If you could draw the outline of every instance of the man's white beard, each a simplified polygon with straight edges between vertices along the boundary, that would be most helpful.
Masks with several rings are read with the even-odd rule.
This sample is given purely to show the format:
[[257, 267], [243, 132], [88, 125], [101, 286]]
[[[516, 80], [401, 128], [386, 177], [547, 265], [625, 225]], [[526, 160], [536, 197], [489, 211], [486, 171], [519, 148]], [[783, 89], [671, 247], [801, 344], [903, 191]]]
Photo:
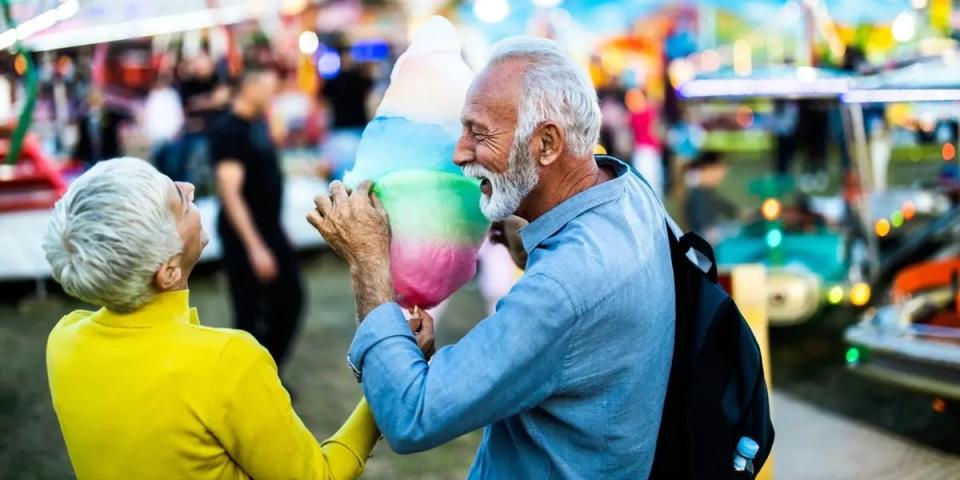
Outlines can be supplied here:
[[492, 193], [488, 196], [481, 193], [480, 204], [481, 210], [485, 217], [492, 221], [503, 220], [515, 213], [523, 200], [536, 186], [539, 182], [539, 173], [529, 152], [529, 139], [518, 139], [511, 148], [507, 169], [504, 173], [495, 173], [474, 162], [463, 167], [463, 173], [470, 177], [485, 177], [490, 183]]

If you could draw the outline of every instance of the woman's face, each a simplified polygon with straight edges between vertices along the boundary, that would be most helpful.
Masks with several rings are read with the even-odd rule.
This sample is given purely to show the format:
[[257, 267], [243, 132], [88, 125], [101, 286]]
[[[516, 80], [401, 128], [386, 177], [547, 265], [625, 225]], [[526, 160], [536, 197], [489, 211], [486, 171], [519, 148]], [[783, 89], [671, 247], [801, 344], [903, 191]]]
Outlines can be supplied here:
[[184, 278], [188, 277], [193, 268], [196, 264], [204, 247], [208, 244], [209, 239], [203, 228], [199, 211], [194, 202], [194, 186], [186, 182], [176, 182], [170, 181], [170, 186], [168, 190], [168, 203], [175, 218], [178, 235], [183, 243], [183, 249], [181, 255], [181, 266], [183, 270]]

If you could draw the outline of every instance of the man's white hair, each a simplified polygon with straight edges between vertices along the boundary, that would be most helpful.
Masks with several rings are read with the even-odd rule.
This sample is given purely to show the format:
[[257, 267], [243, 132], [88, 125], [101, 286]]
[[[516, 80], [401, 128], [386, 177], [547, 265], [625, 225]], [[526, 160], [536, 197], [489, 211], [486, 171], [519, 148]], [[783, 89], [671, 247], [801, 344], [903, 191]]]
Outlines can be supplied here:
[[43, 242], [43, 248], [55, 278], [67, 293], [86, 302], [105, 307], [117, 313], [128, 313], [147, 303], [155, 294], [154, 277], [161, 265], [182, 251], [182, 244], [176, 228], [176, 220], [168, 202], [169, 180], [148, 163], [137, 158], [119, 158], [100, 162], [73, 182], [66, 194], [55, 206]]
[[576, 156], [592, 155], [599, 136], [601, 115], [596, 92], [585, 70], [573, 61], [554, 41], [533, 37], [519, 36], [500, 41], [495, 45], [489, 62], [491, 66], [507, 60], [516, 59], [528, 62], [523, 81], [523, 93], [519, 104], [517, 138], [527, 140], [534, 130], [545, 122], [556, 122], [566, 134], [566, 147]]

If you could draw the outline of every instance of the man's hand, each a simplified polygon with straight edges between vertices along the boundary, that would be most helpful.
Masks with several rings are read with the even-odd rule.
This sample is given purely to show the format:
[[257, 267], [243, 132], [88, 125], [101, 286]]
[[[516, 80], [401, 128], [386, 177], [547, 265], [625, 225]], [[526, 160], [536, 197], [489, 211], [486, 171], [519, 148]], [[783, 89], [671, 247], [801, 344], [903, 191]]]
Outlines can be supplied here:
[[339, 180], [330, 184], [330, 196], [318, 195], [315, 200], [316, 209], [307, 215], [307, 219], [318, 231], [334, 251], [350, 264], [357, 306], [358, 322], [363, 320], [371, 310], [384, 303], [393, 301], [395, 296], [390, 275], [390, 230], [386, 212], [377, 198], [370, 195], [372, 184], [369, 180], [360, 183], [352, 194]]
[[365, 181], [358, 185], [356, 191], [350, 192], [341, 181], [333, 181], [330, 186], [330, 196], [317, 196], [315, 200], [316, 209], [308, 214], [307, 219], [316, 228], [333, 250], [355, 268], [388, 262], [389, 256], [390, 232], [387, 216], [385, 211], [377, 198], [370, 195], [371, 181]]
[[416, 306], [411, 313], [412, 315], [408, 322], [416, 338], [418, 346], [421, 350], [428, 361], [435, 352], [435, 338], [434, 321], [428, 313]]
[[504, 220], [493, 222], [490, 231], [490, 239], [492, 243], [498, 243], [506, 246], [515, 264], [521, 269], [525, 269], [527, 261], [527, 254], [519, 234], [519, 230], [526, 226], [529, 222], [517, 216], [511, 216]]
[[257, 279], [263, 284], [267, 284], [275, 280], [279, 274], [277, 264], [274, 255], [267, 247], [261, 245], [251, 249], [248, 253], [248, 259]]

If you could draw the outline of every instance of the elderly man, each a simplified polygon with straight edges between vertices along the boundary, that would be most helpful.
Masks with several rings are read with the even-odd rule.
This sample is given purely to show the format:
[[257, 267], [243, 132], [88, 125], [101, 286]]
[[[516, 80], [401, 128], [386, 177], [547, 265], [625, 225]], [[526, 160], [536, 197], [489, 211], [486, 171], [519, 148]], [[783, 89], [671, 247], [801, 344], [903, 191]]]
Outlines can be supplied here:
[[596, 94], [585, 73], [550, 41], [518, 37], [497, 45], [489, 64], [473, 81], [462, 114], [463, 130], [454, 157], [465, 173], [481, 180], [483, 213], [494, 221], [515, 214], [531, 222], [520, 232], [527, 257], [525, 274], [490, 317], [481, 322], [456, 344], [439, 350], [429, 364], [420, 352], [391, 289], [388, 248], [389, 228], [383, 211], [363, 188], [349, 194], [341, 184], [333, 184], [330, 197], [317, 197], [317, 210], [307, 216], [333, 248], [350, 262], [360, 324], [348, 356], [366, 394], [380, 429], [395, 450], [402, 453], [429, 449], [478, 428], [487, 426], [469, 478], [629, 478], [645, 478], [650, 473], [671, 363], [675, 316], [674, 289], [664, 211], [650, 188], [621, 161], [591, 156], [601, 123]]
[[[175, 183], [142, 160], [127, 158], [102, 161], [76, 180], [54, 209], [43, 246], [54, 277], [70, 295], [103, 308], [93, 312], [80, 310], [67, 314], [51, 332], [47, 347], [47, 366], [52, 399], [77, 479], [144, 479], [345, 479], [358, 477], [379, 435], [367, 405], [363, 400], [340, 431], [321, 445], [294, 412], [269, 353], [246, 332], [199, 326], [196, 310], [189, 308], [188, 278], [207, 241], [189, 183]], [[427, 353], [432, 347], [432, 325], [427, 321], [419, 332]]]

